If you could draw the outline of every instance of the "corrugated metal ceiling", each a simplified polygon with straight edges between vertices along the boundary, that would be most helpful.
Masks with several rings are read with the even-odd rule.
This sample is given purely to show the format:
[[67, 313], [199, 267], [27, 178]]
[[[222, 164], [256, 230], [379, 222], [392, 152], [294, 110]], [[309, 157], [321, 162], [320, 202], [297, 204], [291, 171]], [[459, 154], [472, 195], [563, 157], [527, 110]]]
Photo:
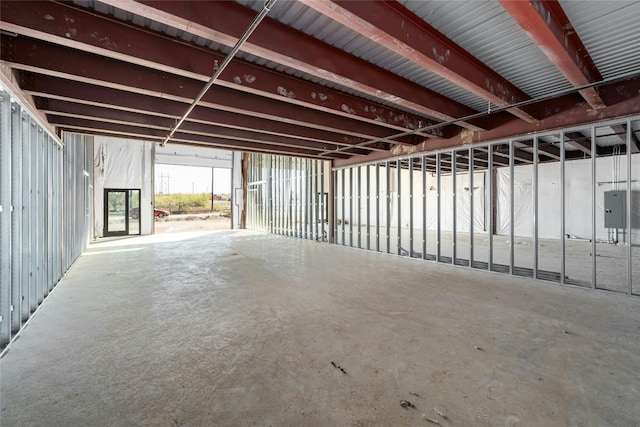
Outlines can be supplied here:
[[537, 97], [572, 87], [569, 83], [553, 64], [496, 0], [463, 2], [457, 1], [431, 1], [399, 0], [402, 4], [426, 22], [435, 28], [531, 97]]
[[640, 40], [638, 28], [638, 21], [640, 17], [640, 1], [578, 1], [560, 0], [561, 5], [603, 77], [608, 78], [634, 71], [640, 70]]
[[[470, 1], [448, 1], [398, 0], [407, 8], [531, 97], [536, 98], [572, 88], [570, 83], [534, 42], [496, 0]], [[465, 90], [369, 39], [298, 2], [282, 1], [275, 3], [268, 16], [316, 38], [478, 111], [487, 110], [487, 101]], [[640, 14], [640, 1], [581, 2], [561, 0], [562, 6], [604, 77], [610, 77], [640, 69], [640, 42], [636, 36], [638, 32], [635, 22]], [[198, 45], [228, 53], [228, 47], [98, 2], [90, 2], [95, 10]], [[294, 69], [240, 51], [238, 58], [354, 95], [363, 96], [353, 89], [320, 79]], [[262, 0], [235, 0], [241, 4], [257, 11], [265, 5]], [[390, 106], [394, 104], [365, 96], [364, 98]], [[89, 3], [81, 0], [73, 0], [85, 7]], [[410, 112], [416, 112], [396, 106], [394, 107]]]
[[[497, 0], [468, 1], [398, 0], [404, 6], [425, 22], [444, 34], [456, 44], [531, 97], [536, 98], [572, 88], [571, 84], [531, 38]], [[275, 3], [268, 16], [286, 25], [478, 111], [486, 111], [488, 102], [389, 49], [299, 2], [282, 0]], [[640, 11], [640, 0], [618, 1], [583, 1], [559, 0], [562, 7], [603, 77], [608, 78], [640, 70], [640, 31], [636, 24]], [[230, 47], [97, 1], [89, 0], [72, 0], [77, 4], [168, 36], [224, 53], [230, 52]], [[322, 79], [290, 67], [242, 51], [236, 56], [240, 59], [397, 109], [422, 116], [424, 115], [395, 104]], [[264, 5], [264, 0], [234, 0], [238, 3], [259, 12]], [[598, 139], [600, 145], [618, 145], [621, 141], [615, 136], [606, 136]]]
[[[360, 58], [434, 91], [478, 111], [485, 109], [487, 105], [486, 101], [429, 71], [418, 65], [410, 62], [400, 55], [319, 13], [312, 10], [297, 2], [286, 1], [276, 3], [268, 16], [340, 49], [344, 50]], [[263, 6], [263, 2], [254, 0], [238, 0], [236, 1], [257, 11]]]

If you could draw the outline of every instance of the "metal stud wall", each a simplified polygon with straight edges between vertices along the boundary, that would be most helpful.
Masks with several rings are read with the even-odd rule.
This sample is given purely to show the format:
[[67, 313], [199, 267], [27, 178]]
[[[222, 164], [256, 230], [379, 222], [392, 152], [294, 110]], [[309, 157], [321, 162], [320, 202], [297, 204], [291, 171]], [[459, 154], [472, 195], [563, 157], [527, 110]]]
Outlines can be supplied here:
[[[640, 296], [640, 120], [625, 119], [519, 138], [348, 167], [334, 170], [334, 228], [335, 242], [342, 245], [549, 281]], [[618, 222], [606, 221], [615, 214]]]
[[56, 137], [52, 135], [5, 89], [0, 94], [0, 347], [6, 346], [46, 297], [86, 246], [90, 235], [90, 202], [92, 161], [92, 142], [90, 137], [68, 137], [64, 148]]
[[328, 232], [328, 215], [330, 166], [329, 162], [302, 158], [251, 153], [249, 157], [248, 175], [247, 228], [306, 239], [326, 241]]

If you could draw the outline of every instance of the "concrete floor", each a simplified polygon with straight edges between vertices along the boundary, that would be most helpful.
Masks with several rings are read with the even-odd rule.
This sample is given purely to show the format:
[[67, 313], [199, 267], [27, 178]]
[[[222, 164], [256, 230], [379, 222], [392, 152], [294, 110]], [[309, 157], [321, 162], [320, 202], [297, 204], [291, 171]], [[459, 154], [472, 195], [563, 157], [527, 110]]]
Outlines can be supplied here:
[[[435, 425], [426, 418], [447, 426], [640, 426], [640, 299], [529, 280], [332, 245], [243, 231], [217, 231], [156, 235], [105, 241], [92, 245], [67, 274], [0, 361], [1, 425], [5, 426], [406, 426]], [[408, 401], [416, 407], [402, 408], [401, 401]]]
[[[610, 244], [598, 242], [596, 246], [596, 288], [626, 293], [628, 289], [628, 246]], [[586, 240], [566, 239], [566, 257], [565, 272], [567, 283], [591, 288], [592, 274], [592, 243]], [[562, 252], [560, 239], [539, 239], [538, 268], [553, 274], [554, 278], [548, 280], [560, 282]], [[516, 236], [514, 240], [514, 265], [519, 268], [532, 269], [534, 265], [534, 253], [535, 243], [532, 238]], [[358, 231], [360, 231], [360, 244], [363, 249], [367, 247], [367, 226], [360, 227], [345, 225], [344, 241], [342, 238], [342, 228], [338, 229], [337, 242], [349, 246], [358, 247]], [[493, 262], [508, 267], [510, 263], [510, 236], [493, 235]], [[489, 240], [487, 234], [478, 233], [474, 235], [474, 261], [489, 263]], [[631, 248], [633, 294], [640, 295], [640, 246], [636, 245]], [[456, 258], [468, 261], [470, 256], [470, 237], [468, 232], [457, 232]], [[452, 233], [448, 231], [441, 231], [441, 256], [452, 257]], [[427, 230], [427, 253], [434, 257], [437, 252], [437, 233], [433, 230]], [[422, 257], [422, 229], [414, 229], [413, 252]], [[400, 245], [408, 253], [411, 247], [410, 230], [402, 227]], [[389, 229], [390, 248], [392, 253], [397, 253], [398, 233], [396, 226]], [[380, 251], [387, 252], [387, 234], [386, 227], [380, 227]], [[376, 227], [371, 227], [369, 231], [369, 248], [376, 250]], [[528, 277], [532, 277], [534, 272], [530, 271]]]

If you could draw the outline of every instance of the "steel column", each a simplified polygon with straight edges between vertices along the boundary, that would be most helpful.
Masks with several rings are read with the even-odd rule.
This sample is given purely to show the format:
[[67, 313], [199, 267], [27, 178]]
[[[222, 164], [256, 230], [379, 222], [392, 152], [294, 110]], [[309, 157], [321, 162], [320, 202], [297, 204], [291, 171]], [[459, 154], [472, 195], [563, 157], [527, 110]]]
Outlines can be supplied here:
[[422, 185], [422, 258], [425, 259], [427, 258], [427, 203], [427, 187], [426, 160], [426, 156], [422, 156], [421, 163]]
[[493, 145], [488, 145], [488, 187], [489, 209], [488, 239], [489, 243], [488, 266], [488, 272], [493, 270], [493, 248], [494, 238], [493, 240], [494, 232], [494, 176], [493, 151]]
[[452, 196], [453, 200], [452, 207], [452, 250], [452, 264], [455, 266], [457, 258], [457, 151], [451, 151], [451, 159], [452, 157], [451, 166], [452, 184], [453, 192]]
[[592, 246], [591, 250], [592, 266], [591, 272], [592, 272], [591, 288], [596, 289], [597, 287], [596, 264], [596, 253], [597, 249], [596, 238], [596, 169], [597, 151], [596, 130], [593, 124], [590, 128], [591, 134], [591, 150], [592, 154], [591, 161], [591, 170], [592, 174], [591, 185], [591, 199], [592, 203], [591, 216], [591, 228], [592, 235], [591, 240]]
[[11, 332], [15, 333], [22, 327], [22, 294], [23, 290], [22, 277], [22, 221], [23, 217], [22, 200], [23, 189], [22, 178], [22, 162], [22, 111], [19, 104], [15, 103], [11, 106], [12, 113], [11, 118], [11, 171], [11, 206], [11, 281]]
[[313, 215], [312, 226], [312, 231], [314, 240], [318, 241], [320, 237], [319, 230], [320, 226], [319, 223], [320, 219], [319, 214], [320, 197], [322, 197], [319, 190], [319, 185], [320, 177], [319, 166], [321, 165], [321, 161], [315, 159], [311, 161], [313, 165], [312, 184]]
[[375, 164], [376, 186], [376, 251], [379, 252], [380, 250], [380, 164]]
[[11, 323], [12, 319], [11, 308], [11, 290], [12, 286], [11, 261], [12, 202], [11, 198], [12, 168], [11, 120], [11, 103], [9, 93], [0, 90], [0, 347], [3, 347], [9, 343], [11, 338]]
[[318, 224], [317, 229], [318, 235], [317, 237], [322, 241], [324, 241], [324, 231], [325, 211], [327, 205], [329, 201], [325, 204], [324, 199], [324, 178], [325, 162], [321, 160], [317, 160], [317, 167], [316, 171], [317, 179], [318, 180], [316, 185], [318, 201], [317, 199], [317, 214]]
[[293, 158], [293, 166], [292, 170], [293, 176], [293, 186], [294, 206], [293, 235], [296, 237], [301, 237], [301, 232], [300, 228], [301, 226], [301, 206], [302, 208], [301, 199], [301, 179], [302, 165], [301, 167], [302, 159], [300, 158]]
[[366, 245], [367, 250], [371, 250], [370, 237], [371, 220], [370, 201], [371, 197], [370, 196], [371, 191], [370, 172], [371, 166], [367, 164], [366, 169], [366, 194], [367, 192], [366, 199], [366, 220], [367, 226], [366, 230], [367, 242], [367, 247]]
[[45, 178], [44, 168], [45, 156], [45, 135], [43, 129], [38, 126], [37, 133], [37, 187], [37, 216], [38, 238], [35, 244], [37, 251], [37, 297], [38, 305], [44, 301], [46, 285], [45, 280], [45, 245], [46, 240], [45, 233]]
[[408, 159], [409, 183], [409, 220], [409, 257], [413, 257], [414, 228], [414, 224], [413, 222], [414, 218], [413, 181], [413, 176], [414, 172], [413, 165], [413, 158]]
[[566, 158], [565, 137], [565, 132], [562, 130], [560, 141], [561, 146], [560, 151], [561, 158], [560, 163], [560, 183], [561, 187], [560, 191], [561, 205], [560, 203], [561, 215], [561, 278], [560, 283], [565, 285], [566, 281], [566, 217], [565, 219], [566, 211], [566, 203], [565, 199], [566, 195], [565, 184], [565, 162]]
[[353, 172], [354, 168], [350, 166], [349, 171], [349, 186], [348, 184], [349, 192], [349, 246], [353, 248], [353, 201], [354, 203], [353, 196], [353, 187], [354, 187], [353, 183], [354, 181], [353, 176]]
[[633, 246], [632, 241], [632, 196], [632, 164], [631, 157], [633, 140], [632, 142], [632, 134], [631, 121], [627, 119], [626, 126], [626, 153], [627, 163], [626, 204], [626, 221], [627, 251], [627, 294], [632, 296], [633, 290], [632, 251]]
[[[31, 170], [30, 185], [31, 183], [29, 216], [30, 224], [29, 267], [30, 273], [29, 286], [30, 313], [34, 312], [38, 305], [38, 253], [37, 244], [40, 240], [38, 229], [38, 212], [39, 208], [38, 199], [38, 172], [39, 168], [38, 157], [39, 148], [38, 143], [38, 130], [36, 122], [30, 119], [30, 125], [29, 140], [31, 159], [30, 172]], [[65, 267], [70, 267], [68, 263]]]
[[397, 172], [397, 189], [396, 193], [397, 221], [397, 252], [399, 256], [401, 253], [401, 247], [402, 243], [401, 234], [401, 187], [402, 189], [401, 180], [402, 182], [401, 175], [402, 169], [400, 160], [396, 160]]
[[46, 275], [47, 273], [46, 294], [48, 295], [54, 287], [53, 268], [53, 254], [54, 250], [53, 231], [54, 224], [53, 219], [53, 168], [54, 146], [55, 142], [48, 136], [45, 136], [45, 143], [47, 146], [47, 158], [45, 163], [46, 167], [46, 223], [47, 256], [45, 257], [46, 263]]
[[391, 254], [390, 245], [390, 237], [391, 215], [391, 201], [390, 180], [391, 174], [390, 167], [390, 163], [388, 160], [386, 163], [386, 252]]
[[442, 160], [440, 151], [436, 155], [436, 165], [437, 199], [437, 239], [436, 260], [441, 263], [441, 218], [442, 214], [441, 210], [442, 206], [441, 197], [441, 164]]
[[514, 227], [515, 229], [514, 218], [515, 213], [514, 204], [514, 161], [515, 163], [514, 154], [514, 144], [513, 140], [509, 140], [509, 186], [510, 202], [509, 206], [510, 210], [510, 257], [509, 272], [512, 276], [514, 273], [515, 247], [514, 236]]
[[473, 148], [469, 148], [468, 153], [469, 186], [470, 204], [470, 213], [469, 236], [469, 267], [473, 267], [474, 257], [474, 190], [474, 152]]
[[358, 226], [357, 233], [357, 247], [362, 248], [361, 240], [362, 220], [361, 212], [362, 186], [362, 171], [361, 166], [357, 166], [357, 173], [358, 177], [357, 182], [357, 222]]
[[30, 291], [31, 271], [30, 266], [31, 250], [31, 223], [30, 219], [32, 208], [31, 209], [32, 171], [31, 167], [32, 161], [31, 151], [30, 132], [31, 127], [29, 116], [24, 113], [21, 119], [22, 135], [21, 139], [22, 161], [22, 204], [20, 208], [22, 219], [22, 228], [21, 233], [22, 237], [21, 248], [22, 266], [21, 277], [22, 287], [21, 318], [22, 322], [26, 322], [29, 317], [31, 312], [30, 305], [31, 295]]
[[538, 251], [539, 237], [538, 238], [539, 222], [538, 218], [539, 213], [539, 209], [538, 205], [539, 201], [538, 193], [539, 185], [538, 173], [539, 161], [539, 141], [537, 136], [534, 136], [534, 141], [533, 152], [534, 156], [533, 171], [533, 220], [534, 240], [533, 263], [533, 278], [538, 279], [538, 273], [539, 255]]
[[346, 246], [346, 238], [345, 221], [346, 217], [345, 192], [345, 183], [346, 173], [345, 169], [341, 169], [340, 171], [341, 201], [341, 216], [340, 220], [341, 228], [341, 244]]

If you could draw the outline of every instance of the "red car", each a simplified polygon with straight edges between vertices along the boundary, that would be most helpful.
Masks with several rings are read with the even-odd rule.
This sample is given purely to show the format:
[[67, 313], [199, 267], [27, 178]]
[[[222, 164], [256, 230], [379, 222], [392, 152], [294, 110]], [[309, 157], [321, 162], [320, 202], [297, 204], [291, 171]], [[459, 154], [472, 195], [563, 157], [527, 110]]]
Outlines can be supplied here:
[[[162, 218], [166, 217], [170, 215], [170, 212], [165, 210], [159, 209], [154, 209], [154, 217], [161, 218]], [[129, 211], [131, 219], [137, 219], [139, 216], [139, 208], [133, 208]]]

